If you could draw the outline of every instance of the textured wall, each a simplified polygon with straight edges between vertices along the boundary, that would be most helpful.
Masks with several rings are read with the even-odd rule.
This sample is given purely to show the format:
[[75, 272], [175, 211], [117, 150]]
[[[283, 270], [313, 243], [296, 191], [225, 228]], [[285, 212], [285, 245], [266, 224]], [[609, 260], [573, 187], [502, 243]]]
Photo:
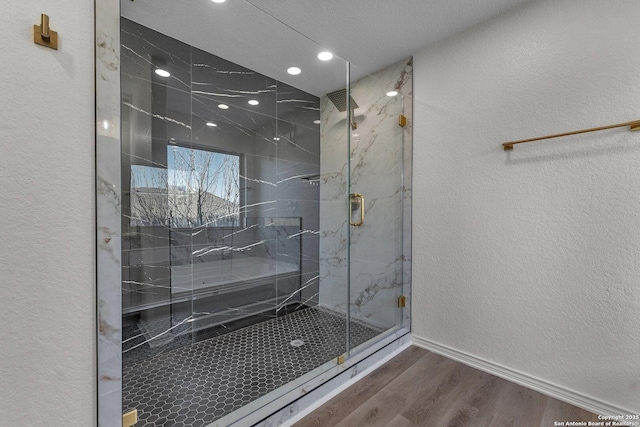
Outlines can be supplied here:
[[640, 119], [640, 56], [633, 54], [640, 39], [640, 3], [634, 0], [586, 1], [557, 0], [537, 2], [418, 53], [415, 57], [415, 87], [414, 210], [419, 216], [414, 229], [414, 292], [413, 331], [416, 337], [436, 342], [629, 410], [640, 411], [640, 177], [640, 135], [622, 129], [520, 145], [507, 154], [500, 147], [506, 141]]
[[[2, 78], [0, 82], [0, 127], [2, 134], [0, 141], [0, 181], [2, 185], [0, 240], [3, 246], [0, 256], [0, 341], [2, 346], [0, 361], [0, 423], [4, 425], [42, 426], [65, 425], [84, 426], [94, 424], [96, 387], [95, 360], [95, 245], [93, 92], [93, 2], [74, 0], [55, 4], [37, 0], [33, 2], [6, 4], [0, 16], [3, 40], [0, 46]], [[32, 37], [32, 24], [39, 22], [39, 13], [49, 13], [52, 29], [59, 32], [60, 43], [58, 51], [34, 45]]]

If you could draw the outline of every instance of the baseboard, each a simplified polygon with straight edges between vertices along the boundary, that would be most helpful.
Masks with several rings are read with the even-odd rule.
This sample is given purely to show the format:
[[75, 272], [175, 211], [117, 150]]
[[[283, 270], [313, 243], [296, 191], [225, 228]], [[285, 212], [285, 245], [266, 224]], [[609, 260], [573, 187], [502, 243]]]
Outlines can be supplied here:
[[432, 341], [427, 339], [412, 335], [412, 343], [417, 346], [459, 362], [541, 393], [548, 396], [600, 415], [610, 415], [635, 414], [636, 412], [607, 403], [550, 382], [546, 380], [532, 376], [478, 357]]

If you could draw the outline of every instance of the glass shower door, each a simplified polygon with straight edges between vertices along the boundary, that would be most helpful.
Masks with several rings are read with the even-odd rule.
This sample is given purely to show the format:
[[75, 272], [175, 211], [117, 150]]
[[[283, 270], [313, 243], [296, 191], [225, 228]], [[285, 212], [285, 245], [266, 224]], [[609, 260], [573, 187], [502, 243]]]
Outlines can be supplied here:
[[[410, 63], [408, 59], [371, 75], [351, 79], [350, 119], [349, 184], [350, 229], [349, 244], [350, 269], [349, 276], [350, 289], [349, 304], [349, 347], [352, 352], [369, 340], [381, 338], [403, 326], [405, 297], [404, 252], [403, 225], [408, 204], [405, 194], [404, 174], [406, 114], [405, 105], [410, 105], [408, 70]], [[371, 337], [371, 329], [377, 332], [375, 338]], [[352, 76], [358, 72], [352, 68]]]

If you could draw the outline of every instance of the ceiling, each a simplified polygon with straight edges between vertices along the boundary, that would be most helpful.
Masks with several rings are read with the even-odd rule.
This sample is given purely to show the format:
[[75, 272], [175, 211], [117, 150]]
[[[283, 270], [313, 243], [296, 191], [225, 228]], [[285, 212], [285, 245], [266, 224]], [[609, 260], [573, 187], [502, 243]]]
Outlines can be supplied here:
[[[351, 79], [357, 79], [410, 56], [429, 45], [472, 27], [531, 0], [276, 0], [228, 0], [224, 3], [215, 3], [210, 0], [121, 0], [122, 15], [134, 21], [201, 49], [318, 96], [346, 86], [346, 60], [351, 61]], [[327, 62], [321, 62], [315, 56], [325, 48], [339, 57]], [[291, 76], [285, 72], [289, 66], [299, 66], [303, 71], [299, 76]]]

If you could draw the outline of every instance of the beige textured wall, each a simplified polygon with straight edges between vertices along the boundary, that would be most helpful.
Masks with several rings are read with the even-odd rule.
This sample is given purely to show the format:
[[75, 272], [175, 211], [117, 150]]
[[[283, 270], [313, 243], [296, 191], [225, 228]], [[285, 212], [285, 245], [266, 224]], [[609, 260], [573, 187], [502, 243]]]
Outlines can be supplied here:
[[640, 119], [640, 56], [633, 54], [640, 39], [640, 2], [633, 0], [548, 0], [535, 2], [414, 55], [415, 107], [414, 180], [414, 211], [422, 217], [414, 223], [414, 258], [413, 333], [417, 341], [439, 344], [478, 359], [488, 361], [592, 401], [640, 413], [640, 134], [621, 129], [519, 145], [509, 154], [501, 150], [501, 142]]

